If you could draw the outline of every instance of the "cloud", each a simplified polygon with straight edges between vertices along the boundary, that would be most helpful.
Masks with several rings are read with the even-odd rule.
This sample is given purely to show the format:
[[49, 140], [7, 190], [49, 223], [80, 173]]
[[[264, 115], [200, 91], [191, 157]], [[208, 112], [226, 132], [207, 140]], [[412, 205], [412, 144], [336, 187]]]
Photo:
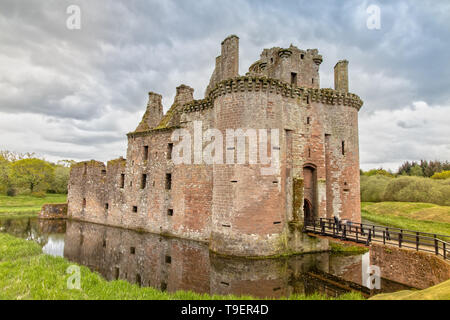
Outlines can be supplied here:
[[[408, 109], [417, 101], [424, 101], [433, 111], [450, 105], [448, 54], [450, 43], [450, 3], [443, 1], [423, 1], [412, 5], [407, 1], [308, 1], [234, 0], [160, 1], [129, 0], [102, 2], [83, 0], [31, 0], [27, 1], [1, 0], [0, 7], [0, 112], [2, 117], [0, 131], [0, 146], [19, 151], [31, 151], [37, 148], [44, 156], [83, 159], [93, 157], [103, 160], [116, 154], [120, 145], [120, 156], [125, 152], [126, 140], [125, 134], [136, 126], [145, 108], [148, 90], [162, 93], [165, 110], [172, 104], [176, 86], [182, 83], [195, 87], [194, 97], [201, 99], [214, 67], [214, 58], [220, 54], [220, 43], [229, 33], [240, 36], [240, 73], [244, 74], [265, 47], [296, 45], [301, 48], [318, 48], [324, 59], [320, 73], [322, 87], [333, 87], [333, 67], [337, 60], [349, 59], [350, 90], [361, 96], [365, 103], [360, 113], [361, 124], [375, 120], [385, 114]], [[411, 144], [405, 154], [399, 152], [383, 154], [384, 162], [365, 151], [367, 138], [361, 138], [361, 161], [363, 166], [393, 163], [414, 156], [418, 159], [429, 155], [429, 148], [415, 144], [414, 130], [423, 126], [422, 122], [398, 118], [388, 130], [398, 130], [405, 145]], [[67, 30], [66, 25], [66, 8], [74, 4], [81, 7], [82, 30]], [[367, 7], [375, 2], [381, 8], [381, 30], [366, 29]], [[427, 125], [435, 128], [436, 132], [447, 132], [444, 123], [429, 118]], [[377, 132], [376, 142], [388, 145], [392, 137]], [[17, 128], [23, 128], [25, 120], [27, 136]], [[34, 143], [33, 137], [38, 137], [39, 144]]]
[[450, 106], [431, 106], [424, 102], [415, 102], [410, 106], [391, 111], [387, 110], [376, 111], [369, 115], [361, 116], [359, 124], [360, 134], [360, 154], [362, 161], [362, 169], [381, 168], [396, 170], [404, 161], [410, 161], [422, 159], [431, 160], [437, 160], [450, 159], [450, 125]]

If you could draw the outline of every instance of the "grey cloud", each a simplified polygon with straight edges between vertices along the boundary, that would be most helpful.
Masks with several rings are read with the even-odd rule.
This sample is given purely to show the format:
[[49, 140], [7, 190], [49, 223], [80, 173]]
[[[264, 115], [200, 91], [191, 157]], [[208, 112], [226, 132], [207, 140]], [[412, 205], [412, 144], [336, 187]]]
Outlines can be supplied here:
[[[322, 85], [333, 87], [333, 66], [338, 59], [347, 58], [350, 62], [350, 88], [364, 100], [365, 104], [360, 113], [362, 117], [378, 117], [376, 112], [382, 110], [401, 110], [415, 101], [424, 101], [431, 105], [450, 106], [450, 68], [448, 62], [448, 54], [450, 43], [450, 2], [433, 0], [412, 3], [405, 1], [376, 1], [381, 9], [382, 29], [374, 31], [366, 28], [367, 8], [373, 1], [352, 0], [343, 2], [327, 1], [224, 1], [144, 1], [32, 0], [28, 1], [2, 0], [0, 10], [0, 111], [9, 114], [33, 113], [44, 117], [52, 129], [68, 127], [67, 132], [57, 137], [50, 135], [44, 136], [42, 152], [55, 156], [60, 153], [51, 148], [52, 143], [65, 143], [78, 146], [77, 151], [66, 151], [72, 156], [93, 152], [89, 146], [116, 143], [126, 144], [125, 133], [133, 129], [145, 108], [148, 90], [161, 93], [166, 111], [172, 102], [176, 86], [185, 83], [195, 88], [195, 97], [201, 99], [214, 65], [214, 59], [220, 52], [220, 41], [230, 34], [237, 34], [241, 39], [241, 73], [245, 73], [251, 62], [256, 61], [263, 47], [296, 45], [302, 48], [318, 48], [324, 59], [321, 69]], [[403, 148], [410, 141], [416, 141], [414, 128], [433, 126], [432, 136], [439, 136], [443, 123], [435, 124], [431, 118], [427, 124], [413, 119], [397, 119], [389, 130], [411, 130], [400, 137], [406, 142], [398, 145], [387, 140], [392, 136], [384, 132], [374, 132], [374, 141], [383, 141], [383, 146], [396, 146], [387, 154], [380, 146], [378, 159], [365, 152], [365, 143], [374, 144], [363, 136], [361, 140], [361, 161], [387, 163], [392, 159], [426, 155], [427, 150], [424, 146]], [[73, 31], [66, 29], [66, 7], [72, 4], [80, 5], [82, 12], [82, 30]], [[101, 154], [109, 154], [105, 147]]]

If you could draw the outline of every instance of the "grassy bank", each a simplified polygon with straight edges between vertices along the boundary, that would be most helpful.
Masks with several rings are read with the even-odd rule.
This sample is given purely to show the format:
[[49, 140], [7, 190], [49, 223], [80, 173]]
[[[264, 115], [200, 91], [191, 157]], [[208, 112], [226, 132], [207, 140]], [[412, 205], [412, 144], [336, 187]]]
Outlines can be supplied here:
[[380, 223], [388, 226], [437, 234], [450, 235], [450, 206], [442, 206], [426, 203], [402, 202], [380, 202], [378, 203], [364, 202], [361, 204], [362, 212], [362, 217], [375, 223]]
[[400, 291], [392, 293], [380, 294], [373, 297], [368, 300], [450, 300], [450, 280], [434, 286], [423, 290], [410, 290]]
[[[192, 293], [194, 292], [179, 291], [174, 293], [163, 292], [149, 287], [142, 288], [122, 280], [108, 282], [96, 273], [92, 272], [86, 267], [80, 266], [81, 276], [81, 290], [67, 290], [67, 281], [70, 275], [66, 273], [67, 268], [73, 264], [65, 259], [42, 254], [40, 247], [35, 243], [13, 237], [9, 235], [0, 233], [0, 299], [90, 299], [94, 300], [105, 299], [174, 299], [201, 300], [216, 299], [220, 300], [237, 299], [254, 299], [248, 296], [224, 296]], [[293, 295], [288, 299], [301, 300], [324, 300], [329, 298], [321, 295]], [[343, 295], [339, 299], [359, 300], [364, 298], [359, 294], [351, 293]]]
[[20, 216], [20, 217], [36, 215], [40, 210], [43, 204], [52, 203], [65, 203], [67, 200], [67, 195], [63, 194], [47, 194], [46, 196], [41, 198], [28, 195], [22, 195], [11, 197], [3, 195], [0, 195], [0, 217], [11, 217]]
[[330, 247], [331, 251], [333, 254], [346, 255], [352, 255], [363, 254], [369, 251], [369, 248], [362, 246], [349, 244], [341, 242], [330, 241]]

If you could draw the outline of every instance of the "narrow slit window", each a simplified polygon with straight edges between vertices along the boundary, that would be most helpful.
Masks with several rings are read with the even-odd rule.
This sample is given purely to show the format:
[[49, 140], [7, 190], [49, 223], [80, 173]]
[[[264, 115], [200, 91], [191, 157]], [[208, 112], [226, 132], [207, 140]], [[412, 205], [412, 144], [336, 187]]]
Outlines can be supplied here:
[[143, 155], [144, 160], [148, 160], [149, 148], [148, 146], [144, 146]]
[[166, 190], [171, 190], [172, 184], [172, 175], [171, 173], [167, 173], [166, 176]]
[[130, 254], [135, 254], [135, 247], [130, 247]]
[[105, 210], [108, 210], [109, 208], [109, 203], [105, 203]]
[[125, 184], [125, 174], [121, 174], [120, 179], [120, 188], [124, 188]]
[[167, 264], [171, 264], [171, 256], [165, 256], [165, 261]]
[[86, 203], [87, 204], [86, 198], [83, 198], [82, 205], [83, 209], [87, 208], [86, 207]]
[[107, 171], [105, 170], [103, 170], [101, 171], [102, 175], [106, 175]]
[[297, 83], [297, 73], [293, 73], [292, 71], [291, 76], [291, 83], [292, 85], [296, 85]]
[[136, 213], [138, 212], [138, 207], [137, 206], [133, 206], [133, 212]]
[[173, 216], [173, 209], [168, 209], [168, 216]]
[[145, 189], [147, 184], [147, 174], [142, 174], [141, 181], [141, 189]]
[[173, 145], [173, 143], [169, 143], [168, 146], [168, 148], [167, 159], [170, 160], [172, 159]]
[[309, 125], [311, 122], [311, 118], [309, 117], [307, 117], [307, 124]]
[[342, 155], [345, 155], [345, 141], [342, 141], [341, 147], [342, 151]]

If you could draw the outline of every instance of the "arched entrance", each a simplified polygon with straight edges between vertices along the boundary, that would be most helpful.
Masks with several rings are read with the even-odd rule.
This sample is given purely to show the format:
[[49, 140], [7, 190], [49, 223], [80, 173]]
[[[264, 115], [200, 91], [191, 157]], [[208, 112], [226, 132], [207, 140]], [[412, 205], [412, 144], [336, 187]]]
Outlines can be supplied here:
[[317, 218], [317, 210], [318, 212], [317, 203], [317, 175], [315, 166], [310, 164], [304, 166], [303, 170], [304, 186], [304, 205], [303, 210], [305, 223], [309, 222], [309, 221]]
[[305, 222], [307, 222], [311, 220], [313, 220], [314, 217], [313, 210], [311, 202], [307, 199], [304, 199], [304, 207], [303, 205], [304, 218]]

